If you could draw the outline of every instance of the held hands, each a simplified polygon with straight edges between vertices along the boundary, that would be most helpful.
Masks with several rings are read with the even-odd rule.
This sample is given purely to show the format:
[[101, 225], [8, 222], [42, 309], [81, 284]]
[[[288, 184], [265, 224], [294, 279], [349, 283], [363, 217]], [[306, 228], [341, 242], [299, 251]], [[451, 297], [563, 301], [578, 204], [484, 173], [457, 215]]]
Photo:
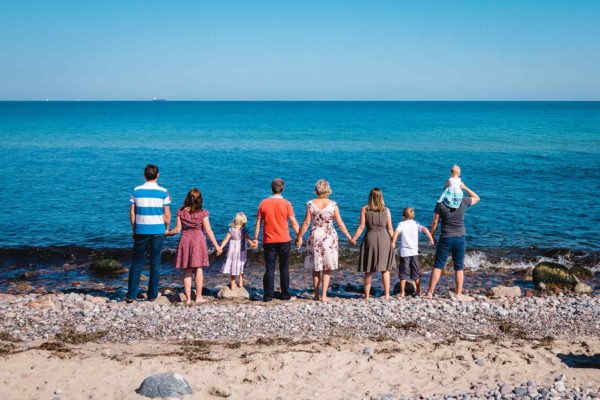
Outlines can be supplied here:
[[223, 250], [221, 246], [216, 246], [215, 249], [217, 256], [220, 256], [222, 254]]
[[297, 249], [300, 249], [302, 247], [302, 243], [303, 243], [302, 237], [297, 237], [295, 244], [296, 244]]
[[251, 240], [251, 248], [253, 249], [257, 249], [258, 247], [258, 240], [254, 239], [256, 240]]

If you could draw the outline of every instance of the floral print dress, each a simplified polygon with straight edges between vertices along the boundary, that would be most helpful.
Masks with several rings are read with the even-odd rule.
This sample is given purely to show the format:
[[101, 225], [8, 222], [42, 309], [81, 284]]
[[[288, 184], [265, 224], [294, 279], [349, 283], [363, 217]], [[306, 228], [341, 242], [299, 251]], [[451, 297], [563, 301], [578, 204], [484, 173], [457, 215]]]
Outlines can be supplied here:
[[304, 265], [306, 268], [310, 268], [317, 272], [325, 270], [334, 270], [338, 268], [338, 236], [333, 224], [335, 211], [337, 204], [332, 202], [322, 209], [319, 209], [311, 200], [307, 205], [311, 216], [312, 224], [307, 243], [307, 254]]

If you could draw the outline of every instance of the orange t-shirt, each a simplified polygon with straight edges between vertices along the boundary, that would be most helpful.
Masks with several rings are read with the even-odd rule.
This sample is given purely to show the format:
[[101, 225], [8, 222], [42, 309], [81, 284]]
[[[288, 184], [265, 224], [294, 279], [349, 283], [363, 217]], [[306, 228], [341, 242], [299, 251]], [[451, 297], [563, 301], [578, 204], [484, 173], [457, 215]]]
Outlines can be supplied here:
[[295, 216], [291, 203], [281, 197], [270, 197], [263, 200], [260, 204], [258, 208], [257, 218], [263, 219], [263, 243], [277, 243], [290, 242], [291, 238], [288, 225], [288, 219]]

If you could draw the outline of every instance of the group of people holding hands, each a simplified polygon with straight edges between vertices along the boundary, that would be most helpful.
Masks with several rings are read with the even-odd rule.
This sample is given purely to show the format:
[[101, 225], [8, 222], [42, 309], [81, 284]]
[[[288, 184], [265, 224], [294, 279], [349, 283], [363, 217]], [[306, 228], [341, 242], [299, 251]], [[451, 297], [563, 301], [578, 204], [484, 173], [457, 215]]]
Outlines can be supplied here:
[[441, 197], [436, 204], [430, 230], [416, 222], [413, 208], [403, 209], [403, 219], [394, 230], [390, 211], [385, 205], [383, 194], [379, 188], [372, 188], [367, 204], [361, 208], [359, 226], [351, 236], [341, 216], [337, 203], [329, 198], [332, 192], [329, 182], [321, 178], [315, 185], [316, 197], [308, 202], [303, 223], [299, 225], [290, 202], [282, 197], [285, 186], [283, 179], [275, 178], [271, 184], [272, 194], [259, 204], [253, 237], [246, 228], [248, 218], [241, 211], [236, 214], [223, 241], [218, 243], [210, 226], [209, 212], [204, 209], [201, 192], [195, 188], [189, 191], [181, 208], [177, 211], [175, 228], [170, 229], [170, 197], [167, 190], [157, 185], [159, 174], [156, 165], [146, 165], [145, 173], [146, 183], [134, 189], [130, 201], [130, 217], [134, 240], [132, 264], [130, 268], [126, 301], [131, 302], [137, 298], [140, 275], [146, 253], [150, 254], [150, 275], [147, 298], [152, 301], [158, 297], [158, 277], [160, 269], [160, 254], [164, 237], [181, 233], [175, 265], [184, 271], [184, 292], [189, 305], [192, 299], [191, 288], [194, 277], [196, 288], [196, 303], [206, 302], [202, 296], [203, 268], [209, 266], [206, 236], [210, 240], [219, 256], [228, 244], [227, 256], [220, 271], [230, 276], [232, 288], [243, 286], [243, 276], [248, 247], [257, 248], [261, 229], [265, 263], [265, 272], [263, 278], [263, 301], [271, 301], [275, 295], [274, 285], [275, 271], [278, 261], [280, 274], [280, 300], [292, 299], [289, 289], [289, 262], [292, 243], [289, 225], [296, 234], [295, 244], [298, 249], [302, 248], [304, 234], [309, 230], [304, 267], [312, 269], [315, 300], [326, 301], [331, 271], [338, 269], [338, 235], [333, 222], [354, 246], [366, 229], [360, 245], [358, 271], [364, 273], [364, 298], [369, 300], [372, 274], [381, 272], [385, 299], [390, 298], [390, 273], [396, 266], [395, 247], [399, 238], [400, 247], [400, 296], [404, 297], [406, 281], [410, 279], [415, 281], [416, 294], [420, 296], [419, 233], [425, 234], [433, 247], [437, 225], [441, 223], [441, 234], [436, 247], [434, 267], [426, 297], [431, 299], [449, 255], [452, 255], [456, 279], [456, 295], [462, 294], [464, 259], [466, 246], [464, 220], [466, 209], [480, 201], [479, 196], [461, 182], [459, 166], [454, 165]]

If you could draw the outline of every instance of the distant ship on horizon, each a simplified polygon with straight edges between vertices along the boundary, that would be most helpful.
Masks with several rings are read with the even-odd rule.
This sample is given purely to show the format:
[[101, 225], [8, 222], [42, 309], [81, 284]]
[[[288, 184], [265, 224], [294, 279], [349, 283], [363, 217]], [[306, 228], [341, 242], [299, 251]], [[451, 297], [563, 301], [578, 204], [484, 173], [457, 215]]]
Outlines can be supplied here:
[[162, 102], [167, 101], [163, 98], [153, 98], [152, 101], [155, 102]]

